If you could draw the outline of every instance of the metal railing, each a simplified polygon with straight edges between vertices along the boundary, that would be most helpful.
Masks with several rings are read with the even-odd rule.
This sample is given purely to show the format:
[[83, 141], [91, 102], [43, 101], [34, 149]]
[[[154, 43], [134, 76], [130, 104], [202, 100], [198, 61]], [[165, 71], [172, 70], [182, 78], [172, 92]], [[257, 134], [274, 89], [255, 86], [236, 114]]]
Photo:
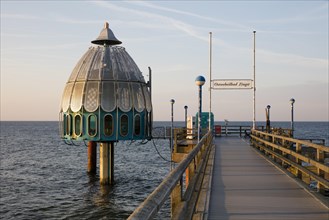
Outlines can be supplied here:
[[[195, 186], [201, 172], [201, 168], [204, 167], [207, 161], [206, 159], [209, 154], [213, 136], [212, 137], [212, 132], [208, 132], [185, 158], [180, 162], [176, 168], [171, 171], [163, 181], [146, 199], [130, 216], [128, 219], [133, 220], [139, 219], [143, 220], [152, 219], [157, 213], [160, 209], [163, 204], [170, 195], [174, 189], [180, 182], [187, 168], [197, 160], [195, 159], [201, 155], [201, 159], [199, 164], [195, 164], [196, 168], [196, 171], [191, 182], [189, 184], [184, 192], [182, 191], [181, 199], [180, 202], [183, 203], [178, 206], [183, 210], [187, 203], [191, 199], [192, 195], [195, 190]], [[179, 216], [182, 212], [178, 214]]]
[[298, 178], [307, 184], [314, 182], [316, 182], [316, 187], [318, 191], [322, 193], [329, 188], [329, 162], [325, 163], [325, 162], [329, 156], [329, 147], [313, 143], [308, 141], [295, 139], [275, 134], [268, 133], [256, 130], [252, 130], [251, 138], [251, 142], [253, 146], [274, 160], [274, 161], [279, 163]]
[[[249, 136], [251, 132], [251, 126], [243, 125], [221, 125], [220, 128], [220, 133], [217, 133], [216, 131], [216, 135], [239, 135], [241, 137], [245, 136]], [[260, 126], [259, 128], [258, 126], [258, 130], [264, 130], [264, 126]]]

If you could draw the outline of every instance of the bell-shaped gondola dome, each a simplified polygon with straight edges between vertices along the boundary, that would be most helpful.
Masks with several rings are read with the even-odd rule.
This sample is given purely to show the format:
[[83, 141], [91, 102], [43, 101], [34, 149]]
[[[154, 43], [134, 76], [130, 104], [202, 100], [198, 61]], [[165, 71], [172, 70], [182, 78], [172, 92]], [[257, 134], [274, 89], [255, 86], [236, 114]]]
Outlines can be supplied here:
[[137, 65], [123, 47], [119, 46], [113, 46], [121, 43], [109, 28], [107, 22], [105, 25], [98, 38], [91, 42], [103, 46], [91, 46], [78, 62], [72, 72], [66, 84], [62, 98], [61, 107], [61, 125], [62, 138], [67, 139], [102, 141], [110, 141], [144, 139], [150, 139], [150, 135], [152, 120], [152, 108], [149, 83], [146, 83], [142, 74]]

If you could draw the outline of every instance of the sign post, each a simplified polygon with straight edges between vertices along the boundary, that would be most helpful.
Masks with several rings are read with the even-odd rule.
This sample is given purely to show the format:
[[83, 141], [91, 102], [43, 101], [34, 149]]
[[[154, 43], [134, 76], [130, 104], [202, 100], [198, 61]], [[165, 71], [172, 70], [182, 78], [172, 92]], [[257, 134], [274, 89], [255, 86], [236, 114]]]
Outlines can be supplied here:
[[253, 52], [254, 57], [253, 62], [253, 129], [256, 129], [255, 120], [256, 122], [256, 118], [255, 114], [256, 115], [255, 111], [256, 106], [255, 101], [256, 98], [255, 97], [256, 90], [255, 79], [255, 74], [256, 76], [255, 71], [255, 37], [256, 31], [253, 31], [254, 37], [254, 47], [253, 51], [254, 53]]
[[[256, 76], [255, 65], [255, 45], [256, 31], [253, 31], [253, 44], [254, 42], [253, 49], [253, 79], [216, 79], [212, 80], [211, 70], [212, 54], [212, 32], [208, 33], [210, 34], [210, 60], [209, 67], [210, 89], [209, 87], [210, 96], [209, 94], [210, 100], [210, 106], [209, 117], [210, 119], [211, 107], [211, 90], [214, 89], [219, 90], [223, 90], [228, 89], [226, 90], [234, 89], [232, 90], [241, 89], [253, 89], [253, 123], [252, 128], [255, 129], [256, 127], [256, 115], [255, 111], [256, 105], [255, 101], [256, 85], [255, 81]], [[209, 123], [209, 129], [210, 127], [210, 121]]]
[[210, 86], [209, 87], [209, 131], [212, 130], [211, 123], [211, 100], [212, 94], [211, 92], [212, 88], [211, 90], [212, 76], [212, 32], [209, 32], [210, 43], [209, 48], [210, 46], [209, 51], [209, 80], [210, 78], [209, 83]]

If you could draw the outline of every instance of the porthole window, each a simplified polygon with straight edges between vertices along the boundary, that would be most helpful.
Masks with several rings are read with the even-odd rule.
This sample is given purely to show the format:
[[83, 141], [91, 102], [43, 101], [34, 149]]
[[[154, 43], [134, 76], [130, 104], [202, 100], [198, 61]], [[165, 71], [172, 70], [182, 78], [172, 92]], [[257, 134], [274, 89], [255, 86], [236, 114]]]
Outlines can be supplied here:
[[121, 116], [120, 121], [120, 132], [121, 136], [126, 136], [128, 133], [128, 127], [129, 129], [128, 125], [129, 127], [128, 122], [128, 115], [125, 115], [125, 114]]
[[113, 119], [112, 115], [107, 114], [106, 116], [105, 114], [104, 121], [104, 134], [107, 136], [111, 136], [113, 133]]
[[68, 115], [64, 115], [64, 135], [69, 135], [73, 134], [71, 132], [71, 120], [72, 122], [71, 117], [71, 115], [67, 114]]
[[136, 136], [140, 135], [141, 129], [141, 123], [140, 116], [141, 115], [137, 114], [134, 119], [134, 135], [138, 135]]
[[96, 115], [89, 115], [88, 120], [88, 132], [89, 136], [94, 137], [97, 133], [97, 119]]
[[77, 136], [81, 136], [82, 132], [81, 133], [82, 124], [82, 120], [81, 115], [77, 115], [74, 117], [74, 121], [75, 135]]

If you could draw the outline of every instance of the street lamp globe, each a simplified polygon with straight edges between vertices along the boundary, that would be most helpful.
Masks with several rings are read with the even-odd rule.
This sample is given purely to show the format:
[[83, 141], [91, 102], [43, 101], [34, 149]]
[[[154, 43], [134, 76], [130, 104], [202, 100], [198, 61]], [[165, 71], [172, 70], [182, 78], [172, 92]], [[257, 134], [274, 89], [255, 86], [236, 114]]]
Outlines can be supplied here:
[[201, 76], [198, 76], [195, 80], [196, 85], [199, 86], [203, 86], [204, 85], [206, 81], [204, 77], [200, 75]]

